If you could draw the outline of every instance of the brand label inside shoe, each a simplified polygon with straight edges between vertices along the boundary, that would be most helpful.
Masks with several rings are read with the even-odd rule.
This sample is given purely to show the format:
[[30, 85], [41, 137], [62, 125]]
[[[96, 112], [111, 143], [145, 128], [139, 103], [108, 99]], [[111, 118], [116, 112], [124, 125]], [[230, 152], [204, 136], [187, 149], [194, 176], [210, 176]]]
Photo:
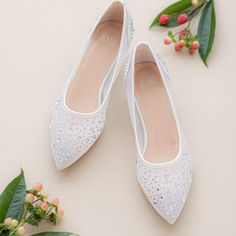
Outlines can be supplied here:
[[99, 40], [108, 44], [114, 47], [115, 46], [116, 46], [115, 38], [111, 35], [106, 34], [102, 34], [102, 35], [99, 39]]
[[140, 82], [140, 86], [143, 88], [155, 85], [156, 83], [157, 85], [157, 81], [151, 76], [147, 76], [147, 77], [142, 79]]

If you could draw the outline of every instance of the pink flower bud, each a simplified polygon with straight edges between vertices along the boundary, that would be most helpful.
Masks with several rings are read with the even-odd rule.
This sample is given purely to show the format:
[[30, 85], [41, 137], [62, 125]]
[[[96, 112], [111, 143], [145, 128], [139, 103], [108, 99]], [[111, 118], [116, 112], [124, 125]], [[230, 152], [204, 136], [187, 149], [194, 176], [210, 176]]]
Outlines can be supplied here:
[[200, 44], [199, 41], [195, 40], [197, 41], [193, 41], [192, 44], [192, 48], [195, 49], [199, 49], [200, 48]]
[[168, 36], [164, 38], [164, 44], [168, 45], [171, 44], [172, 41], [170, 37], [169, 38]]
[[54, 198], [53, 200], [52, 198], [52, 203], [54, 206], [58, 206], [59, 204], [59, 199], [58, 198]]
[[187, 32], [185, 27], [184, 29], [179, 32], [179, 36], [185, 36]]
[[180, 46], [178, 47], [184, 47], [186, 44], [184, 40], [180, 40], [177, 44]]
[[184, 14], [180, 14], [177, 19], [177, 23], [179, 24], [183, 24], [187, 22], [188, 21], [188, 17], [187, 14], [183, 13]]
[[42, 190], [43, 186], [41, 183], [36, 183], [33, 188], [35, 191], [40, 192]]
[[58, 209], [57, 213], [57, 217], [60, 221], [62, 219], [64, 215], [64, 211], [62, 209]]
[[43, 202], [40, 200], [37, 202], [38, 207], [39, 206], [41, 206]]
[[163, 16], [162, 14], [159, 20], [159, 24], [162, 25], [167, 25], [169, 22], [169, 16], [165, 14]]
[[45, 202], [44, 201], [41, 205], [42, 210], [46, 211], [48, 208], [48, 204]]
[[10, 226], [12, 221], [12, 218], [9, 217], [4, 220], [5, 225]]
[[195, 53], [195, 49], [191, 48], [190, 50], [189, 48], [189, 54], [192, 55]]
[[177, 42], [175, 45], [175, 49], [178, 53], [179, 52], [183, 49], [182, 48]]
[[199, 3], [199, 1], [197, 0], [192, 0], [192, 4], [193, 6], [197, 6]]
[[42, 193], [44, 194], [41, 194], [44, 199], [47, 199], [48, 198], [48, 194], [46, 193]]
[[11, 226], [13, 227], [17, 227], [18, 223], [19, 223], [18, 220], [14, 219], [11, 221]]
[[17, 233], [21, 236], [25, 235], [26, 230], [25, 229], [22, 225], [21, 228], [20, 226], [17, 230]]
[[28, 193], [25, 198], [25, 201], [29, 203], [33, 203], [35, 197], [32, 193]]

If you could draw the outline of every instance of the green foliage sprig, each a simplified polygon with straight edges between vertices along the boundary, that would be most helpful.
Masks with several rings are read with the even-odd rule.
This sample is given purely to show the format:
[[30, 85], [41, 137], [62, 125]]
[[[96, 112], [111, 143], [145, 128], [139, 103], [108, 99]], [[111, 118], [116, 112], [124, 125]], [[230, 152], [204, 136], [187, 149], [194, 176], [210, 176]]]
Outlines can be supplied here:
[[[0, 196], [0, 236], [23, 236], [26, 232], [25, 224], [29, 224], [34, 226], [38, 226], [40, 222], [44, 221], [55, 224], [63, 218], [64, 212], [59, 206], [59, 199], [55, 198], [50, 201], [48, 199], [48, 195], [41, 192], [44, 186], [40, 183], [36, 183], [31, 189], [26, 190], [26, 185], [23, 171], [21, 171], [20, 175], [19, 175], [9, 183], [5, 189]], [[73, 233], [65, 232], [41, 232], [43, 233], [34, 234], [34, 236], [71, 236]]]
[[[175, 33], [171, 31], [168, 32], [168, 36], [163, 40], [166, 45], [173, 43], [175, 44], [175, 50], [179, 52], [184, 48], [187, 48], [190, 54], [193, 55], [198, 49], [201, 59], [207, 67], [207, 59], [211, 51], [214, 42], [216, 23], [216, 19], [214, 5], [214, 0], [181, 0], [169, 6], [159, 13], [150, 26], [150, 28], [163, 27], [169, 28], [174, 27], [185, 25], [185, 27]], [[201, 14], [200, 19], [198, 26], [198, 32], [194, 35], [191, 31], [192, 21], [198, 14]]]

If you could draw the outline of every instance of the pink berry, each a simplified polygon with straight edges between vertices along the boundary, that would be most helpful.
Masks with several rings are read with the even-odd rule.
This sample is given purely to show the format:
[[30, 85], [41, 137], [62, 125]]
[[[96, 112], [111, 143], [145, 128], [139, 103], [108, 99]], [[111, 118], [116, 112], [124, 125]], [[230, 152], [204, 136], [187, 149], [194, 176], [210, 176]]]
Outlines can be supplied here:
[[52, 203], [54, 206], [58, 206], [59, 204], [59, 199], [58, 198], [54, 198], [52, 201]]
[[44, 193], [40, 195], [45, 199], [49, 198], [48, 197], [48, 194], [47, 193]]
[[159, 24], [162, 25], [167, 25], [169, 22], [169, 16], [164, 14], [163, 16], [162, 14], [159, 20]]
[[199, 1], [197, 0], [192, 0], [192, 4], [193, 6], [197, 6], [199, 3]]
[[6, 226], [10, 226], [13, 219], [9, 217], [5, 219], [4, 222]]
[[188, 20], [188, 16], [185, 14], [180, 14], [177, 19], [177, 23], [179, 24], [183, 24], [187, 22]]
[[164, 44], [168, 45], [171, 44], [172, 41], [170, 37], [169, 38], [168, 36], [164, 38]]
[[25, 235], [26, 230], [24, 230], [26, 229], [22, 226], [18, 228], [17, 231], [18, 235], [22, 236]]
[[14, 219], [11, 221], [11, 226], [15, 228], [17, 227], [19, 223], [18, 220]]
[[192, 55], [195, 53], [195, 49], [191, 48], [190, 50], [189, 48], [189, 54]]
[[199, 49], [200, 48], [200, 44], [199, 41], [193, 41], [192, 44], [192, 48], [195, 49]]
[[184, 29], [179, 32], [179, 36], [185, 36], [187, 32], [186, 29], [187, 28]]
[[37, 202], [38, 207], [39, 206], [41, 206], [43, 202], [40, 200]]
[[175, 45], [175, 49], [178, 53], [179, 52], [183, 49], [182, 48], [177, 42]]
[[40, 192], [42, 190], [43, 186], [41, 183], [36, 183], [33, 188], [35, 191]]
[[25, 198], [25, 201], [29, 203], [33, 203], [35, 197], [32, 193], [28, 193]]
[[57, 214], [58, 219], [61, 220], [62, 219], [64, 215], [64, 211], [62, 209], [58, 209]]
[[180, 46], [178, 47], [184, 47], [186, 44], [184, 40], [180, 40], [177, 44]]
[[48, 208], [48, 204], [45, 202], [44, 201], [41, 205], [42, 210], [46, 211]]

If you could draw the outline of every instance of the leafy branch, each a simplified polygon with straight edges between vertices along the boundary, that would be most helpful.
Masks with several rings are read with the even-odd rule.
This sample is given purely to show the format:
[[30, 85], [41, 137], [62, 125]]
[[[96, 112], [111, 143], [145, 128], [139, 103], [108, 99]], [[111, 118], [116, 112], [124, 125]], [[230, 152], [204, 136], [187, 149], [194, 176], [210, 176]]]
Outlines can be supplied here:
[[[40, 222], [44, 221], [55, 224], [63, 218], [64, 212], [59, 206], [59, 199], [55, 198], [50, 201], [48, 199], [48, 195], [41, 192], [44, 186], [40, 183], [36, 183], [31, 189], [27, 190], [26, 189], [24, 174], [23, 169], [19, 175], [9, 183], [3, 192], [0, 196], [0, 236], [22, 236], [26, 233], [25, 224], [29, 224], [34, 226], [38, 226]], [[36, 234], [33, 236], [69, 236], [73, 233], [65, 232], [45, 232], [43, 233]]]
[[[178, 27], [186, 24], [188, 25], [175, 33], [171, 31], [168, 32], [168, 36], [164, 39], [164, 43], [167, 45], [174, 43], [175, 45], [174, 49], [178, 52], [182, 51], [183, 48], [186, 48], [192, 56], [198, 49], [201, 59], [207, 67], [207, 59], [212, 49], [214, 41], [216, 24], [216, 20], [213, 0], [181, 0], [169, 6], [160, 12], [150, 25], [150, 28], [164, 27], [167, 28]], [[196, 17], [199, 13], [201, 15], [198, 27], [198, 33], [194, 35], [191, 31], [192, 23], [192, 19]]]

